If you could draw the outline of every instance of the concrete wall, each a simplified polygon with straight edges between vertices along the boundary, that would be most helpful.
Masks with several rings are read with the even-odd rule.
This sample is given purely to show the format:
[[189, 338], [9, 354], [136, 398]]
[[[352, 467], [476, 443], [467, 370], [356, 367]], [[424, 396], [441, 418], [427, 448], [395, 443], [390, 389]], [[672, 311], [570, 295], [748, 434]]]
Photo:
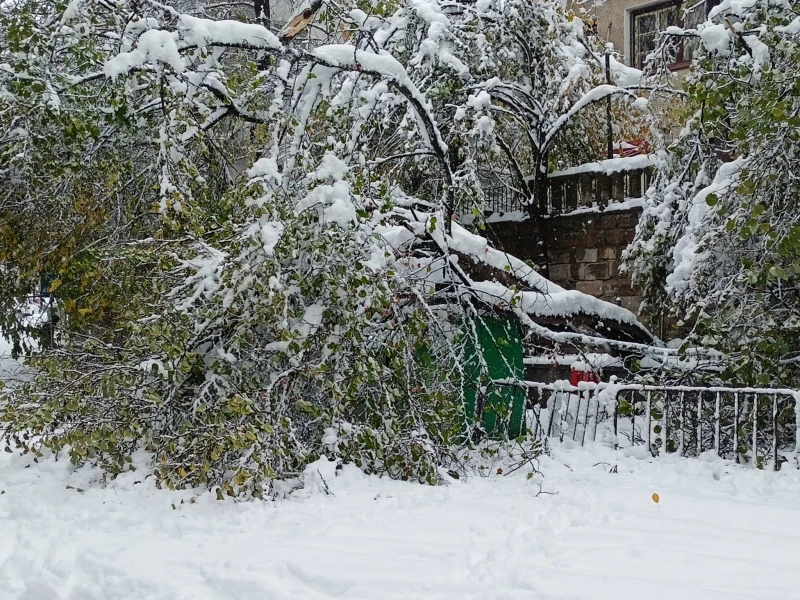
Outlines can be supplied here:
[[573, 10], [580, 15], [581, 8], [596, 21], [598, 36], [605, 41], [612, 42], [615, 48], [623, 57], [628, 65], [626, 42], [628, 35], [628, 27], [626, 10], [639, 6], [645, 6], [651, 3], [646, 0], [601, 0], [593, 2], [573, 2]]

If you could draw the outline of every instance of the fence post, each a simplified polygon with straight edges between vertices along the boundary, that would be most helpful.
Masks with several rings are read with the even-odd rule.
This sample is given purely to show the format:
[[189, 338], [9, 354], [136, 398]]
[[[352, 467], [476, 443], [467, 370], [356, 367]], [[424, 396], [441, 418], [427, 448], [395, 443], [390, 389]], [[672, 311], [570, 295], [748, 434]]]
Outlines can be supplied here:
[[578, 391], [578, 402], [573, 428], [573, 441], [576, 441], [577, 429], [579, 422], [581, 405], [584, 396], [584, 392]]
[[685, 448], [685, 434], [684, 430], [685, 416], [685, 392], [681, 389], [680, 396], [680, 402], [679, 425], [680, 429], [679, 434], [679, 448], [678, 450], [679, 456], [684, 456]]
[[[534, 405], [533, 403], [534, 408], [538, 406], [538, 412], [534, 410], [534, 415], [536, 418], [534, 431], [537, 438], [540, 432], [545, 438], [544, 429], [541, 422], [542, 414], [542, 401], [544, 396], [542, 388], [528, 388], [532, 391], [532, 396], [536, 397], [536, 392], [538, 392], [538, 399]], [[546, 409], [546, 402], [545, 407]]]
[[702, 430], [702, 419], [703, 397], [703, 393], [702, 391], [698, 393], [697, 432], [696, 448], [698, 456], [703, 453]]
[[[587, 428], [588, 430], [589, 417], [592, 395], [593, 395], [590, 389], [587, 393], [587, 402], [583, 433], [581, 445], [583, 447], [585, 444], [586, 434]], [[595, 388], [594, 392], [594, 396], [597, 396], [598, 392], [598, 388]], [[598, 403], [598, 410], [599, 408], [599, 401]]]
[[738, 435], [739, 408], [738, 399], [738, 392], [734, 392], [734, 412], [733, 435], [733, 445], [734, 457], [735, 463], [739, 463], [739, 455], [738, 446], [739, 442]]
[[595, 414], [595, 422], [592, 441], [597, 441], [597, 432], [599, 423], [600, 409], [601, 405], [600, 404], [600, 392], [597, 388], [596, 393], [597, 406]]
[[754, 465], [757, 465], [758, 452], [757, 449], [757, 435], [758, 429], [757, 420], [758, 398], [758, 394], [753, 394], [753, 434], [752, 439], [753, 453], [753, 457]]
[[773, 465], [773, 470], [776, 471], [779, 469], [778, 458], [778, 447], [777, 438], [778, 434], [777, 429], [777, 424], [778, 404], [777, 395], [773, 395], [773, 411], [772, 416], [773, 438], [772, 443]]
[[651, 398], [652, 392], [648, 390], [646, 395], [647, 411], [647, 445], [648, 449], [652, 454], [651, 437], [651, 428], [652, 430], [651, 421]]
[[716, 395], [715, 412], [714, 416], [715, 420], [715, 429], [714, 433], [715, 437], [715, 451], [718, 457], [720, 453], [720, 392], [717, 390]]
[[793, 395], [795, 415], [795, 454], [800, 453], [800, 406], [798, 406], [798, 398], [800, 398], [800, 393], [796, 392]]
[[[566, 395], [567, 400], [566, 403], [566, 408], [563, 413], [562, 417], [559, 424], [560, 426], [560, 442], [563, 442], [564, 436], [564, 427], [566, 426], [569, 415], [569, 408], [571, 400], [571, 393], [567, 392]], [[562, 401], [562, 407], [563, 405], [563, 399]]]
[[662, 440], [661, 447], [662, 455], [666, 456], [667, 450], [667, 439], [668, 407], [668, 395], [666, 391], [664, 391], [663, 398], [662, 421], [662, 431], [661, 429]]

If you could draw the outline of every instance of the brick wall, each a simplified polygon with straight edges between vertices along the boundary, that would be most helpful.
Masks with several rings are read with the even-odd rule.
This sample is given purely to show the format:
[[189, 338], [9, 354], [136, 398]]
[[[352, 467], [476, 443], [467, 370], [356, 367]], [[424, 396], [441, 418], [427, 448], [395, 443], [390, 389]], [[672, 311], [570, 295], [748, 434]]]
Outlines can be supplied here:
[[[636, 208], [619, 211], [591, 212], [547, 217], [544, 227], [548, 254], [550, 280], [566, 289], [576, 289], [624, 307], [637, 314], [642, 298], [631, 286], [630, 278], [619, 273], [622, 252], [633, 239], [641, 209]], [[499, 222], [490, 224], [485, 234], [506, 251], [522, 259], [532, 259], [535, 240], [531, 239], [529, 229], [524, 222]]]
[[[688, 332], [687, 326], [678, 327], [678, 319], [669, 316], [645, 318], [638, 313], [642, 298], [638, 291], [632, 288], [630, 278], [619, 273], [622, 253], [633, 239], [642, 208], [630, 208], [624, 210], [553, 216], [546, 218], [544, 226], [545, 238], [547, 244], [550, 280], [567, 289], [575, 289], [624, 307], [640, 317], [645, 325], [656, 335], [665, 340], [685, 337]], [[525, 222], [501, 222], [490, 223], [482, 234], [491, 239], [499, 247], [522, 260], [533, 260], [535, 240], [531, 236], [530, 226]]]

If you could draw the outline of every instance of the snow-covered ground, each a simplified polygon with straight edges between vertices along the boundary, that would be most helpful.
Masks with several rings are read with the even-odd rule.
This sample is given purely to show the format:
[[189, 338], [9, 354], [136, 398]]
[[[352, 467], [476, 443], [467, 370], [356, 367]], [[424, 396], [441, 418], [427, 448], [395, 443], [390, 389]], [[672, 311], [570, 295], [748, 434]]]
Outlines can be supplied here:
[[[23, 366], [24, 360], [13, 360], [12, 355], [12, 343], [0, 335], [0, 379], [6, 386], [10, 386], [30, 376], [30, 370]], [[26, 326], [39, 326], [47, 321], [48, 317], [47, 305], [42, 306], [42, 299], [32, 299], [22, 304], [18, 309], [18, 316]], [[25, 337], [25, 343], [35, 349], [38, 348], [38, 341], [31, 337]]]
[[11, 343], [0, 335], [0, 381], [3, 381], [6, 385], [10, 385], [26, 376], [26, 371], [22, 364], [11, 357], [12, 348]]
[[[543, 459], [544, 489], [558, 495], [537, 495], [539, 484], [519, 471], [509, 476], [477, 477], [434, 488], [365, 476], [346, 466], [337, 477], [327, 463], [321, 464], [305, 490], [278, 502], [220, 502], [208, 493], [159, 491], [137, 471], [101, 487], [93, 470], [72, 471], [66, 461], [31, 463], [30, 459], [0, 452], [0, 599], [5, 600], [158, 600], [397, 599], [578, 599], [787, 600], [800, 597], [800, 472], [787, 468], [778, 473], [755, 471], [710, 459], [651, 459], [596, 446], [592, 449], [556, 450], [553, 458]], [[323, 477], [332, 495], [326, 495], [319, 477]]]

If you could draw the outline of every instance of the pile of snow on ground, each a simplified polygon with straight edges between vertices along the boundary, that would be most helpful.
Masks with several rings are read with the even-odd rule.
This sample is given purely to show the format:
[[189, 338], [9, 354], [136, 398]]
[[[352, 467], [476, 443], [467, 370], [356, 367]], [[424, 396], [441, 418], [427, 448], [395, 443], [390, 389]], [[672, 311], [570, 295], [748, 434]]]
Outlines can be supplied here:
[[794, 599], [800, 589], [800, 473], [786, 465], [780, 473], [756, 471], [713, 459], [655, 459], [596, 446], [591, 449], [560, 450], [541, 461], [544, 490], [558, 493], [537, 495], [541, 482], [520, 470], [509, 476], [476, 477], [435, 488], [365, 476], [351, 466], [338, 471], [323, 460], [309, 469], [306, 489], [281, 502], [218, 502], [209, 492], [159, 492], [141, 470], [127, 474], [101, 488], [98, 472], [87, 468], [74, 472], [65, 460], [32, 462], [29, 458], [0, 452], [0, 597], [4, 600], [254, 600], [343, 598], [348, 599], [466, 599], [611, 600], [645, 598], [649, 600]]

